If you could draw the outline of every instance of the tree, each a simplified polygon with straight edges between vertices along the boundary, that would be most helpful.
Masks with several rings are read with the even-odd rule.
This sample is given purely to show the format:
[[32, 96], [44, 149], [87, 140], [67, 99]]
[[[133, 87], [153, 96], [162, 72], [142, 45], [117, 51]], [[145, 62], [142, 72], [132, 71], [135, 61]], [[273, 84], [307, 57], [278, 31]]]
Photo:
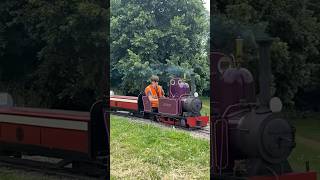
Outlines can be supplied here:
[[39, 69], [32, 75], [36, 82], [33, 87], [51, 106], [55, 106], [67, 108], [71, 106], [86, 107], [88, 110], [95, 97], [102, 93], [101, 91], [103, 75], [103, 61], [105, 61], [107, 48], [106, 44], [107, 40], [107, 33], [106, 29], [108, 16], [105, 8], [105, 4], [98, 1], [77, 1], [79, 0], [67, 1], [62, 0], [54, 1], [50, 1], [34, 0], [27, 3], [23, 10], [23, 16], [19, 17], [30, 35], [35, 40], [39, 39], [46, 45], [38, 52], [39, 60]]
[[[319, 28], [318, 12], [313, 12], [320, 6], [310, 6], [311, 1], [304, 1], [292, 0], [288, 1], [278, 0], [273, 1], [257, 0], [234, 0], [230, 1], [216, 2], [218, 11], [211, 19], [219, 19], [219, 15], [225, 18], [222, 22], [220, 27], [216, 24], [220, 29], [223, 27], [231, 27], [230, 29], [226, 28], [224, 34], [230, 34], [230, 32], [235, 31], [243, 36], [249, 42], [256, 37], [266, 34], [277, 38], [273, 45], [271, 52], [272, 67], [274, 78], [274, 83], [276, 91], [275, 94], [283, 99], [287, 106], [293, 106], [297, 93], [306, 87], [311, 85], [310, 83], [313, 78], [312, 72], [319, 72], [316, 70], [311, 70], [317, 67], [315, 64], [319, 64], [319, 45], [320, 41]], [[249, 61], [253, 62], [257, 60], [257, 53], [254, 45], [250, 44], [246, 48], [246, 57]], [[229, 44], [225, 46], [232, 50], [232, 46]], [[236, 39], [235, 33], [231, 38]], [[254, 71], [253, 66], [248, 67]]]
[[[0, 37], [5, 37], [4, 41], [0, 41], [0, 45], [4, 43], [5, 47], [0, 64], [3, 69], [1, 82], [7, 81], [10, 85], [17, 83], [16, 87], [23, 89], [22, 93], [26, 100], [28, 106], [30, 101], [27, 92], [32, 92], [38, 96], [40, 104], [36, 105], [52, 108], [79, 109], [88, 110], [95, 99], [102, 95], [104, 79], [104, 65], [107, 58], [108, 48], [107, 50], [109, 16], [106, 1], [89, 1], [73, 0], [67, 1], [63, 0], [51, 1], [40, 0], [22, 1], [8, 1], [0, 2], [1, 24], [5, 25], [4, 30], [0, 31]], [[17, 77], [15, 80], [11, 77]]]
[[169, 0], [158, 1], [154, 0], [115, 0], [111, 2], [112, 11], [111, 20], [111, 79], [113, 87], [120, 89], [126, 93], [131, 93], [138, 94], [142, 89], [142, 84], [153, 74], [158, 74], [163, 85], [167, 83], [169, 77], [174, 75], [181, 76], [184, 74], [190, 74], [190, 71], [195, 72], [197, 85], [200, 92], [204, 89], [208, 88], [209, 76], [209, 72], [208, 59], [206, 51], [208, 32], [208, 15], [201, 1], [197, 0], [188, 1], [184, 0], [169, 1]]

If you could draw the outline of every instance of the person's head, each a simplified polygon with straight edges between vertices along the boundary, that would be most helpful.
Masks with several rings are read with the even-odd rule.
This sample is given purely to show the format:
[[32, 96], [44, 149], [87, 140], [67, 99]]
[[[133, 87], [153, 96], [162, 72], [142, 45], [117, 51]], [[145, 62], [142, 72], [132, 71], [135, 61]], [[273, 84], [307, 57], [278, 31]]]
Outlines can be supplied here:
[[155, 75], [152, 75], [150, 79], [151, 81], [151, 83], [154, 87], [158, 85], [159, 79], [159, 77]]

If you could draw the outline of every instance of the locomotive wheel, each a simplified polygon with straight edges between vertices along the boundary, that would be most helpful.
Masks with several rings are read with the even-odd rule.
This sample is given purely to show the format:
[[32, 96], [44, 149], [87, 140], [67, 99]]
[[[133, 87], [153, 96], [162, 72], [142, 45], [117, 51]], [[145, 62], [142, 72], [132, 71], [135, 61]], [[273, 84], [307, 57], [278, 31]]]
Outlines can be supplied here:
[[145, 118], [146, 117], [146, 113], [142, 112], [144, 111], [140, 112], [133, 111], [132, 114], [133, 112], [133, 116], [141, 118]]
[[144, 113], [143, 117], [147, 119], [150, 119], [152, 121], [159, 122], [159, 120], [156, 115], [155, 115], [148, 113]]
[[159, 122], [158, 121], [157, 119], [156, 116], [152, 115], [149, 115], [151, 116], [149, 117], [151, 121]]
[[145, 112], [143, 114], [143, 118], [146, 119], [150, 119], [150, 114]]
[[159, 122], [160, 122], [160, 117], [158, 116], [154, 116], [154, 121]]

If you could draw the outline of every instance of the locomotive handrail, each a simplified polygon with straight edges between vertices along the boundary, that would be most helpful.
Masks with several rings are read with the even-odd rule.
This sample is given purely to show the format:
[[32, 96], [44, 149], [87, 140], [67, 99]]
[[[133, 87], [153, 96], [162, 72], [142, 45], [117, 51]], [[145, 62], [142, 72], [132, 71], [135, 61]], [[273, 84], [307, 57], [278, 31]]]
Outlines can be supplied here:
[[181, 95], [180, 95], [178, 99], [179, 99], [180, 104], [182, 103], [180, 102], [182, 98], [182, 97], [186, 96], [190, 96], [187, 94], [183, 94]]
[[245, 109], [238, 111], [230, 114], [225, 117], [228, 118], [228, 119], [242, 113], [248, 112], [250, 110], [248, 109]]
[[189, 94], [183, 94], [179, 96], [179, 100], [180, 99], [185, 96], [189, 96]]
[[[222, 128], [220, 134], [221, 132], [221, 138], [222, 138], [220, 142], [222, 143], [223, 143], [224, 131], [225, 128], [226, 134], [225, 132], [226, 138], [226, 151], [223, 151], [223, 144], [220, 145], [220, 158], [218, 163], [218, 157], [217, 142], [219, 142], [217, 139], [217, 136], [215, 136], [215, 151], [214, 150], [215, 154], [214, 160], [215, 158], [216, 162], [215, 160], [215, 166], [218, 168], [220, 176], [222, 173], [222, 169], [225, 169], [228, 165], [229, 158], [228, 149], [229, 149], [228, 144], [228, 124], [226, 119], [221, 119], [214, 122], [214, 133], [215, 135], [217, 134], [216, 125], [219, 122], [221, 122]], [[227, 152], [226, 157], [226, 164], [222, 165], [222, 152]], [[225, 127], [223, 128], [223, 123], [225, 123]]]
[[228, 106], [224, 113], [223, 112], [222, 118], [226, 118], [227, 114], [232, 108], [236, 107], [251, 106], [256, 106], [259, 104], [257, 103], [239, 103], [235, 104]]

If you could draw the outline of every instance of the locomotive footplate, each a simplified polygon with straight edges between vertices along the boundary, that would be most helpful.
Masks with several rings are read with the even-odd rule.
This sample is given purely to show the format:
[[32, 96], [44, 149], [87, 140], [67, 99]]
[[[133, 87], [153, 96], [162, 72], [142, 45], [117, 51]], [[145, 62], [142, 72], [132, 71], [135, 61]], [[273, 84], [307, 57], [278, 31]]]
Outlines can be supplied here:
[[[181, 116], [165, 115], [161, 113], [149, 112], [151, 113], [147, 113], [153, 120], [162, 122], [169, 125], [186, 127], [189, 128], [196, 128], [196, 129], [205, 127], [208, 124], [209, 118], [208, 116], [203, 116], [187, 117]], [[154, 117], [156, 118], [153, 118]]]

